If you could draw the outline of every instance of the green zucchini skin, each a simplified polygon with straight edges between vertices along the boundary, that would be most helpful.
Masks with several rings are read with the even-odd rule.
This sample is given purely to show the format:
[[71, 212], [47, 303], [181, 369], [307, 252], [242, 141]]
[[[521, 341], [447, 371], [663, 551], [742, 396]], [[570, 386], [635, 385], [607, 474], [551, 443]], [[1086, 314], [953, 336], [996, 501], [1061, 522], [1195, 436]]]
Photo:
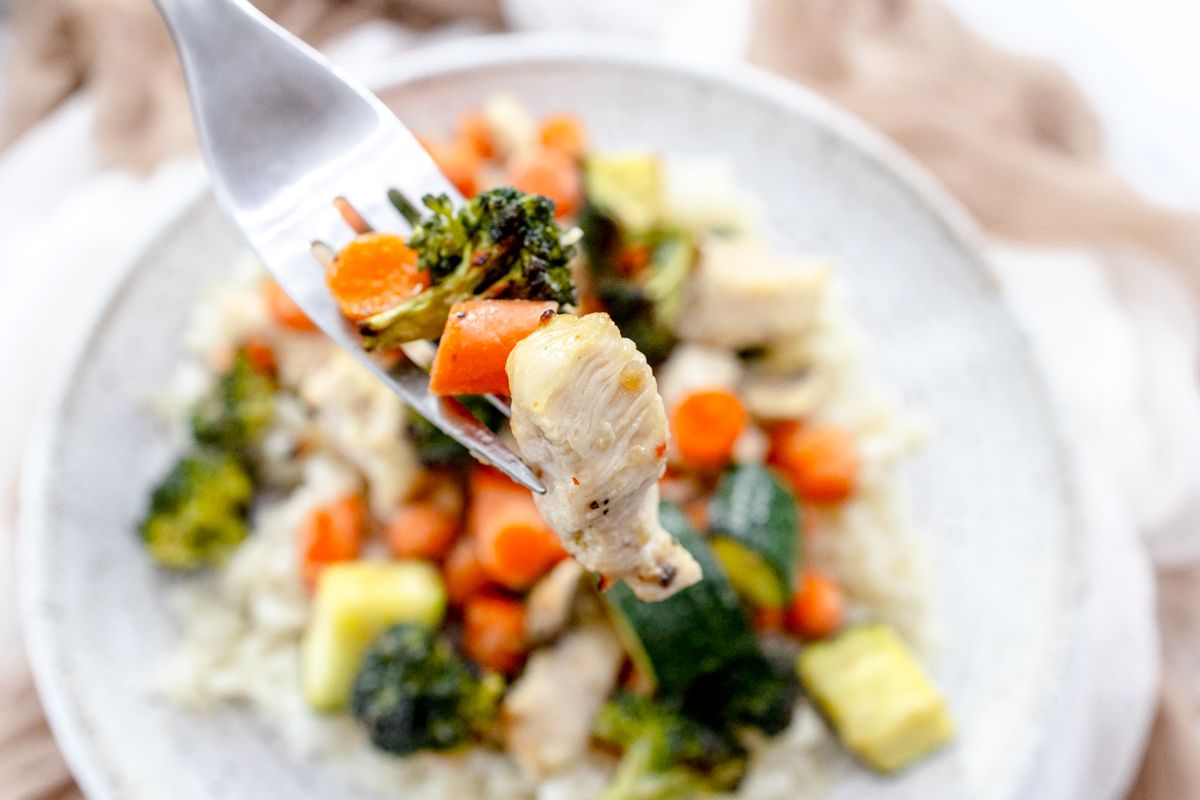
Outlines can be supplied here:
[[735, 660], [758, 657], [759, 647], [736, 593], [703, 538], [697, 534], [679, 509], [664, 501], [659, 510], [660, 522], [695, 558], [703, 570], [704, 579], [663, 601], [648, 603], [639, 600], [625, 583], [618, 583], [603, 593], [619, 631], [638, 664], [649, 669], [662, 696], [677, 696], [698, 677], [715, 672]]
[[794, 496], [767, 468], [756, 464], [744, 464], [724, 473], [719, 481], [709, 507], [709, 530], [713, 535], [726, 537], [762, 558], [776, 575], [785, 591], [785, 603], [794, 592], [797, 569], [802, 556], [801, 550], [800, 521]]

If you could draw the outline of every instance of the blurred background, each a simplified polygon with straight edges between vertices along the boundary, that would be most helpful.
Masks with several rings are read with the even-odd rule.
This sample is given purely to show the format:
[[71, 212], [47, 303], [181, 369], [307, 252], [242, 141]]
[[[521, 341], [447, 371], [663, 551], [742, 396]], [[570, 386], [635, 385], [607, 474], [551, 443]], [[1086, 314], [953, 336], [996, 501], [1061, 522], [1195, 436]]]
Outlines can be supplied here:
[[[812, 87], [864, 117], [924, 162], [968, 208], [988, 234], [990, 257], [1019, 317], [1029, 330], [1086, 460], [1094, 494], [1103, 496], [1110, 558], [1106, 591], [1141, 597], [1151, 614], [1110, 618], [1097, 609], [1097, 656], [1111, 675], [1082, 688], [1068, 764], [1047, 780], [1046, 799], [1112, 797], [1141, 765], [1134, 798], [1200, 798], [1200, 327], [1195, 310], [1200, 271], [1200, 9], [1195, 0], [350, 0], [257, 0], [261, 9], [353, 71], [368, 78], [377, 60], [439, 39], [513, 29], [590, 30], [640, 38], [687, 58], [754, 63]], [[4, 0], [0, 22], [0, 351], [0, 672], [0, 724], [0, 800], [67, 796], [74, 790], [45, 730], [24, 669], [15, 615], [12, 554], [21, 453], [47, 377], [77, 331], [68, 321], [84, 317], [118, 268], [140, 249], [200, 175], [180, 74], [150, 0]], [[1147, 732], [1125, 704], [1121, 680], [1148, 682], [1163, 691], [1148, 758], [1140, 761]], [[1116, 646], [1129, 637], [1157, 644], [1161, 633], [1164, 665]], [[50, 307], [64, 324], [42, 325]]]

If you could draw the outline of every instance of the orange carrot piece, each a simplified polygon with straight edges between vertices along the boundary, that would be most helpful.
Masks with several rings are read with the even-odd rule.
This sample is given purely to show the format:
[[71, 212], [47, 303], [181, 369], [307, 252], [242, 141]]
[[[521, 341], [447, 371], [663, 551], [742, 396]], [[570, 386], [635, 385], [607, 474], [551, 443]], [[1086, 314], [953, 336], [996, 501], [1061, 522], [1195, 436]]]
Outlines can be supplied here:
[[267, 342], [252, 336], [243, 343], [241, 349], [245, 354], [250, 364], [256, 372], [268, 375], [275, 375], [277, 371], [277, 364], [273, 350]]
[[637, 277], [651, 262], [654, 252], [650, 246], [642, 243], [625, 246], [619, 251], [616, 261], [616, 269], [622, 276], [632, 278]]
[[301, 308], [291, 299], [277, 282], [268, 277], [264, 279], [261, 290], [269, 312], [276, 323], [284, 327], [298, 331], [314, 331], [318, 328], [305, 314]]
[[731, 391], [724, 389], [711, 389], [694, 392], [677, 405], [672, 416], [672, 429], [683, 461], [696, 468], [709, 470], [722, 468], [730, 462], [734, 445], [745, 425], [747, 416], [740, 399]]
[[503, 491], [517, 493], [526, 490], [498, 469], [480, 464], [474, 466], [469, 477], [469, 487], [471, 501], [493, 491]]
[[541, 121], [539, 128], [539, 139], [544, 146], [556, 149], [573, 159], [578, 159], [582, 156], [587, 144], [586, 130], [581, 120], [576, 116], [568, 112], [559, 112], [546, 115]]
[[494, 469], [477, 470], [472, 479], [472, 495], [467, 528], [476, 548], [476, 553], [484, 571], [492, 581], [510, 590], [521, 591], [527, 589], [552, 567], [567, 556], [557, 536], [542, 519], [529, 490], [515, 483]]
[[443, 576], [446, 582], [448, 597], [451, 605], [457, 608], [463, 607], [470, 599], [490, 585], [490, 581], [478, 559], [474, 542], [469, 537], [462, 537], [451, 549], [443, 564]]
[[471, 198], [479, 191], [480, 178], [479, 174], [480, 158], [472, 145], [462, 141], [446, 143], [420, 138], [418, 140], [430, 155], [441, 172], [467, 200]]
[[396, 558], [413, 558], [440, 561], [447, 554], [458, 533], [458, 518], [440, 510], [431, 503], [414, 503], [402, 507], [387, 526], [385, 536], [388, 547]]
[[838, 504], [848, 498], [854, 490], [859, 470], [859, 458], [856, 443], [847, 431], [834, 425], [796, 426], [776, 438], [769, 459], [790, 481], [797, 494], [803, 501], [820, 505]]
[[335, 501], [313, 508], [305, 518], [300, 527], [301, 544], [300, 549], [302, 574], [309, 588], [314, 588], [320, 571], [328, 564], [356, 559], [366, 528], [366, 510], [360, 495], [346, 495]]
[[785, 609], [776, 607], [756, 607], [753, 612], [754, 616], [753, 621], [755, 629], [761, 632], [783, 630], [785, 623]]
[[787, 611], [786, 626], [788, 630], [805, 638], [815, 639], [827, 637], [841, 627], [845, 614], [845, 599], [842, 589], [833, 578], [819, 571], [809, 569], [802, 574], [800, 587]]
[[524, 631], [524, 604], [519, 600], [501, 595], [486, 592], [477, 595], [468, 601], [464, 610], [463, 646], [466, 654], [483, 667], [504, 674], [512, 674], [520, 667], [527, 649]]
[[467, 143], [472, 151], [481, 159], [492, 159], [496, 153], [496, 144], [494, 130], [481, 112], [473, 111], [465, 114], [460, 118], [457, 134], [459, 141]]
[[521, 300], [480, 300], [456, 303], [451, 309], [431, 368], [429, 392], [442, 395], [483, 394], [490, 393], [506, 395], [510, 393], [506, 364], [514, 346], [537, 328], [544, 314], [554, 315], [558, 303]]
[[560, 150], [547, 147], [539, 147], [517, 156], [510, 163], [508, 169], [508, 181], [514, 188], [527, 193], [545, 196], [555, 203], [555, 217], [562, 218], [571, 215], [580, 207], [582, 193], [582, 182], [577, 163]]
[[326, 281], [343, 314], [352, 320], [359, 321], [389, 308], [414, 296], [430, 284], [429, 273], [417, 269], [417, 253], [406, 246], [402, 237], [391, 233], [368, 233], [357, 236], [338, 255], [327, 270]]

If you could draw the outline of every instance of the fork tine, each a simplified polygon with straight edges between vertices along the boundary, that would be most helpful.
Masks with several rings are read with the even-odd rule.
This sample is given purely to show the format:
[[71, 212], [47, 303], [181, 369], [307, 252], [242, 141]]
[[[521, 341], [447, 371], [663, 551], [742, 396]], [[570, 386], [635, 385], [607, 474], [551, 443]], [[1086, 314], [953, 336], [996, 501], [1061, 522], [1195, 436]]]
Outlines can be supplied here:
[[[546, 491], [540, 480], [498, 437], [451, 401], [429, 395], [427, 373], [402, 354], [389, 363], [362, 350], [360, 336], [338, 308], [325, 283], [325, 270], [336, 247], [344, 238], [343, 220], [359, 230], [372, 218], [386, 231], [404, 227], [387, 207], [394, 206], [411, 226], [421, 219], [411, 200], [430, 194], [448, 196], [455, 205], [463, 200], [418, 142], [377, 98], [322, 56], [265, 17], [246, 0], [154, 0], [172, 33], [185, 73], [200, 147], [209, 167], [215, 197], [283, 289], [325, 333], [367, 367], [412, 408], [488, 462], [536, 492]], [[330, 204], [336, 196], [343, 199], [342, 213], [340, 221]]]
[[338, 196], [333, 200], [333, 204], [347, 224], [359, 235], [371, 233], [375, 230], [353, 206], [344, 196]]

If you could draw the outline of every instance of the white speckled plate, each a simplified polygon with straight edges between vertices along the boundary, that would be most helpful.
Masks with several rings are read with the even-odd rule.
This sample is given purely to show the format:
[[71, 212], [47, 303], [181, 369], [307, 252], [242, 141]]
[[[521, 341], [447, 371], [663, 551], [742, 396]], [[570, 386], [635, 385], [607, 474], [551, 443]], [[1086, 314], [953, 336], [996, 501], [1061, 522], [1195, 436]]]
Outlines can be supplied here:
[[[961, 724], [956, 745], [896, 780], [857, 773], [837, 783], [833, 798], [960, 798], [1012, 800], [1026, 779], [1064, 677], [1079, 608], [1081, 534], [1054, 418], [1025, 341], [997, 295], [965, 216], [916, 166], [871, 130], [809, 93], [753, 70], [711, 71], [587, 39], [499, 37], [442, 46], [383, 65], [375, 85], [414, 130], [446, 130], [458, 113], [500, 90], [517, 96], [534, 112], [570, 107], [582, 113], [602, 149], [648, 146], [683, 154], [719, 154], [732, 160], [741, 183], [768, 203], [768, 235], [781, 251], [834, 253], [852, 289], [855, 311], [874, 339], [873, 363], [908, 403], [931, 417], [937, 436], [908, 472], [917, 522], [929, 534], [936, 561], [935, 590], [945, 636], [934, 670]], [[133, 266], [82, 344], [30, 455], [23, 492], [22, 564], [24, 621], [40, 690], [69, 761], [92, 800], [204, 800], [271, 797], [280, 800], [359, 797], [318, 766], [294, 763], [279, 742], [242, 710], [197, 719], [166, 707], [149, 692], [150, 669], [178, 634], [163, 602], [170, 580], [150, 567], [133, 532], [151, 485], [171, 460], [170, 441], [144, 402], [168, 378], [180, 354], [183, 320], [200, 285], [224, 268], [242, 245], [209, 196], [202, 196]]]

